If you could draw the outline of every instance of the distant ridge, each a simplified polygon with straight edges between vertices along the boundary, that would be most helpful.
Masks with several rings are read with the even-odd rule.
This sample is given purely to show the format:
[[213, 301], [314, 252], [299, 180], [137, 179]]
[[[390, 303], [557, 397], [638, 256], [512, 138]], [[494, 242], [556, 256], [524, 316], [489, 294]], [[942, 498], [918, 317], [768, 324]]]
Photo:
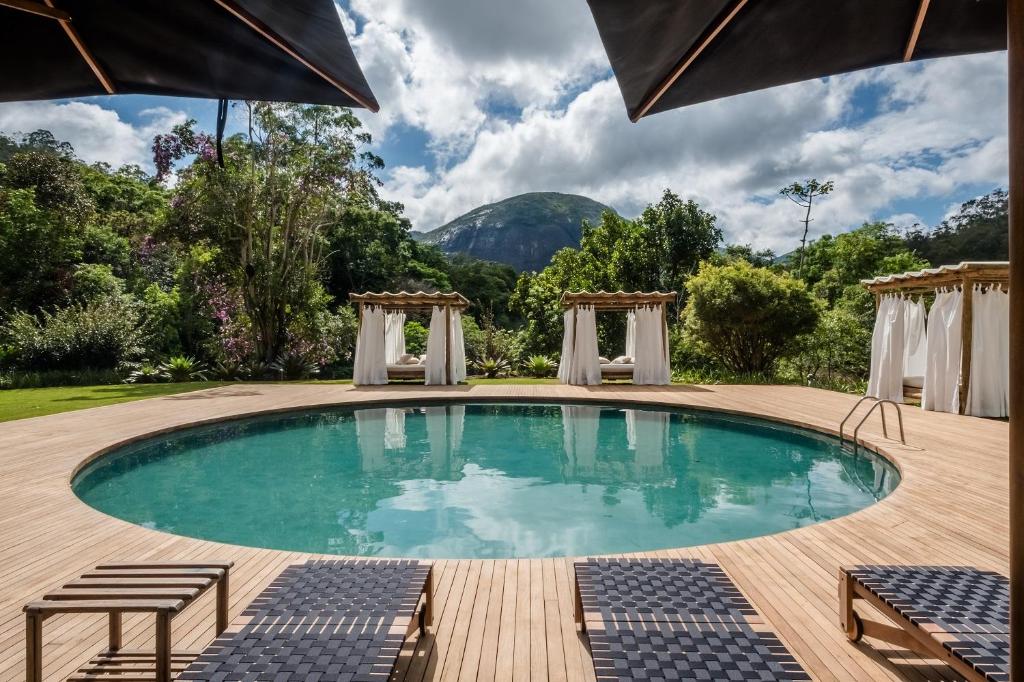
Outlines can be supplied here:
[[481, 206], [432, 231], [415, 235], [419, 240], [436, 245], [447, 254], [463, 253], [480, 259], [508, 264], [520, 271], [539, 270], [546, 266], [555, 252], [564, 247], [579, 247], [582, 232], [581, 224], [584, 219], [597, 223], [603, 211], [612, 211], [610, 207], [583, 196], [550, 192], [535, 192], [512, 197], [498, 202]]

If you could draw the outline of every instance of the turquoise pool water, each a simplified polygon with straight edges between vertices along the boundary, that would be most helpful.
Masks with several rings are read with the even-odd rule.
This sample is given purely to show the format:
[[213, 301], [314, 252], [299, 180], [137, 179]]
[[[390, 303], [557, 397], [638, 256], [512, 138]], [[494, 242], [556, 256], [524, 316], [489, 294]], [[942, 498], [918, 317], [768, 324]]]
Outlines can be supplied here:
[[181, 432], [132, 445], [93, 462], [72, 482], [76, 494], [88, 504], [109, 514], [151, 528], [194, 537], [260, 547], [351, 555], [435, 558], [495, 558], [569, 556], [669, 548], [760, 536], [838, 517], [870, 505], [890, 493], [898, 483], [898, 474], [887, 461], [868, 452], [855, 456], [829, 438], [771, 423], [703, 413], [572, 405], [468, 404], [460, 405], [312, 411], [231, 422]]

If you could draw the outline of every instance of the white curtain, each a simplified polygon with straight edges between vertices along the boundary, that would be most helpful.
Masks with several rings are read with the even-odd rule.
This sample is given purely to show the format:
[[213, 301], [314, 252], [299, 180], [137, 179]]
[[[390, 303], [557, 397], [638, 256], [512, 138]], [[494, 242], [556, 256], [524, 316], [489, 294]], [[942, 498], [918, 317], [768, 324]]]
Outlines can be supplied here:
[[443, 385], [447, 383], [446, 368], [446, 346], [445, 313], [443, 308], [436, 305], [433, 309], [428, 336], [425, 369], [425, 385]]
[[643, 306], [636, 309], [636, 332], [633, 383], [639, 385], [666, 385], [670, 383], [670, 372], [666, 339], [662, 322], [663, 306]]
[[906, 341], [904, 349], [904, 377], [912, 377], [918, 379], [924, 377], [927, 363], [926, 324], [926, 310], [922, 299], [918, 298], [917, 302], [910, 300], [905, 302], [905, 337]]
[[406, 348], [404, 327], [406, 320], [406, 314], [403, 312], [388, 312], [385, 318], [385, 362], [390, 365], [397, 364], [401, 356], [406, 354]]
[[591, 385], [600, 384], [602, 379], [597, 337], [595, 312], [593, 306], [578, 306], [576, 314], [576, 321], [574, 335], [574, 344], [568, 376], [568, 383], [576, 385]]
[[959, 413], [959, 388], [962, 345], [961, 330], [963, 295], [959, 290], [937, 292], [927, 322], [926, 370], [922, 395], [922, 408], [927, 410]]
[[999, 287], [984, 289], [976, 284], [972, 294], [973, 300], [971, 370], [967, 401], [966, 414], [985, 417], [1008, 417], [1009, 309], [1008, 295]]
[[458, 383], [466, 380], [466, 360], [463, 330], [461, 320], [461, 312], [457, 310], [453, 310], [451, 314], [451, 324], [450, 337], [452, 345], [449, 349], [453, 383]]
[[388, 380], [384, 348], [385, 323], [384, 312], [380, 307], [369, 306], [364, 308], [357, 339], [353, 375], [353, 383], [357, 385], [367, 385], [386, 384]]
[[888, 399], [900, 403], [903, 399], [904, 356], [905, 338], [905, 300], [900, 296], [888, 295], [882, 298], [877, 315], [872, 337], [871, 360], [871, 371], [866, 395], [881, 399]]
[[563, 317], [563, 342], [558, 371], [557, 375], [561, 383], [566, 384], [570, 383], [569, 379], [572, 362], [574, 343], [575, 345], [575, 334], [574, 313], [572, 308], [565, 310]]
[[626, 326], [626, 335], [624, 355], [630, 358], [635, 358], [636, 352], [636, 315], [634, 310], [627, 311]]

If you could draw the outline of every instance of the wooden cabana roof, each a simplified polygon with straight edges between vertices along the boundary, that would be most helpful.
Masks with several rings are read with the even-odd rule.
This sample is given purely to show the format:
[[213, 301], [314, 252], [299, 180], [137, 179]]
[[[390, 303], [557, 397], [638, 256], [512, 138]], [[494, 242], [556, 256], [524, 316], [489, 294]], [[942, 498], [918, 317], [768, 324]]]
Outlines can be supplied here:
[[990, 284], [1009, 283], [1009, 262], [994, 262], [962, 262], [956, 265], [948, 265], [911, 272], [877, 277], [872, 279], [861, 280], [861, 284], [873, 293], [877, 294], [889, 291], [920, 291], [931, 290], [937, 287], [961, 285], [966, 286], [976, 283]]
[[415, 292], [402, 291], [395, 293], [389, 292], [354, 294], [349, 294], [350, 302], [362, 305], [374, 305], [393, 310], [428, 310], [436, 306], [441, 307], [449, 307], [462, 310], [469, 307], [470, 303], [463, 295], [457, 292], [441, 293], [443, 292], [431, 293], [421, 291]]
[[657, 305], [673, 303], [677, 300], [677, 292], [625, 292], [621, 291], [613, 292], [600, 291], [596, 292], [582, 291], [578, 292], [565, 292], [561, 298], [561, 303], [564, 308], [580, 305], [592, 305], [595, 309], [612, 310], [627, 310], [646, 305]]

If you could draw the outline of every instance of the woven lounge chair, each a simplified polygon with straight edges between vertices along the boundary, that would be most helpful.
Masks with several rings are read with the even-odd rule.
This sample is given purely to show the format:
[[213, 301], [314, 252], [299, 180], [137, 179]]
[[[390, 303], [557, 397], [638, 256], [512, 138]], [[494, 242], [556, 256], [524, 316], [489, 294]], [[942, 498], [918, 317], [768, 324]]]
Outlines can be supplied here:
[[288, 567], [242, 614], [250, 619], [238, 632], [220, 636], [176, 679], [212, 681], [229, 680], [387, 680], [395, 667], [404, 640], [418, 627], [422, 634], [431, 621], [432, 574], [430, 565], [412, 561], [390, 560], [321, 560]]
[[[894, 566], [860, 565], [840, 568], [840, 624], [851, 641], [859, 641], [864, 635], [901, 646], [929, 658], [941, 659], [967, 680], [976, 681], [1009, 682], [1009, 582], [1003, 575], [970, 567], [952, 566]], [[863, 619], [854, 608], [853, 601], [859, 599], [871, 604], [897, 626]]]
[[810, 680], [804, 670], [773, 633], [767, 630], [750, 604], [718, 565], [692, 560], [644, 559], [640, 560], [592, 559], [576, 563], [576, 619], [588, 634], [597, 680]]

